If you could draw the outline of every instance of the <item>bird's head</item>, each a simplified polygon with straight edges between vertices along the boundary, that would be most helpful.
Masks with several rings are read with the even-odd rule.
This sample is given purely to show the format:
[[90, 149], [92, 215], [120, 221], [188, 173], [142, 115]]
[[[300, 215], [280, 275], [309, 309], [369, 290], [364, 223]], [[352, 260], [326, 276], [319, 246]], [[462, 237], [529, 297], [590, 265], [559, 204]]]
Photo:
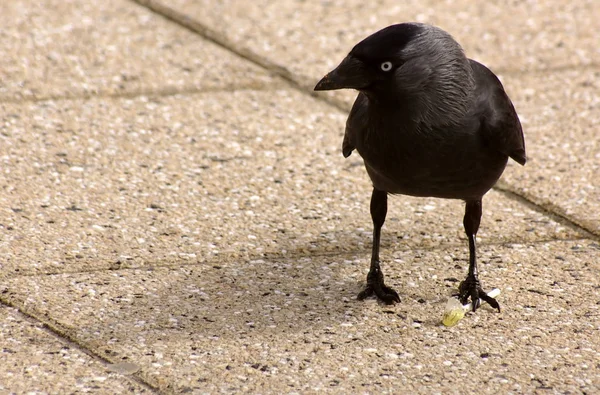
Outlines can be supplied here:
[[407, 108], [411, 118], [417, 122], [426, 122], [433, 125], [453, 122], [463, 116], [467, 110], [471, 99], [474, 85], [471, 66], [461, 47], [448, 33], [434, 26], [417, 23], [403, 23], [390, 26], [375, 33], [358, 43], [340, 64], [318, 82], [314, 89], [317, 91], [349, 88], [361, 91], [371, 100], [395, 106], [402, 105]]

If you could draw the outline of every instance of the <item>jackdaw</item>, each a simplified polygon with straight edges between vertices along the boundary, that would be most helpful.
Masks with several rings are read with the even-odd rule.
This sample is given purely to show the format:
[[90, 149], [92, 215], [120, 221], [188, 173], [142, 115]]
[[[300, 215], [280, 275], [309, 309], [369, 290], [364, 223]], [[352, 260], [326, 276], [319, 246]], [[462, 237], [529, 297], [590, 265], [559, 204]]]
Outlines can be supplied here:
[[372, 253], [366, 288], [357, 296], [360, 300], [373, 295], [388, 304], [400, 301], [398, 293], [385, 284], [379, 261], [380, 234], [387, 212], [387, 194], [397, 194], [465, 200], [466, 206], [463, 223], [469, 243], [469, 266], [467, 278], [459, 284], [459, 298], [464, 305], [470, 297], [474, 312], [483, 299], [500, 311], [499, 303], [483, 291], [478, 276], [476, 257], [476, 237], [482, 213], [482, 197], [497, 181], [503, 172], [509, 157], [523, 166], [526, 161], [525, 144], [520, 122], [512, 103], [495, 74], [483, 65], [466, 57], [460, 45], [446, 32], [434, 26], [418, 23], [403, 23], [390, 26], [371, 35], [356, 45], [341, 64], [317, 83], [315, 90], [355, 89], [359, 92], [347, 120], [342, 148], [343, 156], [348, 157], [355, 148], [362, 158], [373, 185], [370, 207], [374, 227]]

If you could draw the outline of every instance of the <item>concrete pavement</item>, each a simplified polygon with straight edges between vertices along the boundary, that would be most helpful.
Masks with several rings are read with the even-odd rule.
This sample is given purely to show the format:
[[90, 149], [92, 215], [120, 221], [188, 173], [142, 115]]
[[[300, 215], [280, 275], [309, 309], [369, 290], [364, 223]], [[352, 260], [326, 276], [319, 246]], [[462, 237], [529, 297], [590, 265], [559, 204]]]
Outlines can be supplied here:
[[[99, 2], [17, 0], [0, 5], [0, 326], [0, 392], [213, 393], [226, 392], [275, 393], [465, 393], [600, 392], [600, 171], [600, 51], [599, 6], [593, 1], [489, 4], [460, 1], [393, 2], [235, 1], [196, 1], [114, 0]], [[466, 271], [468, 251], [462, 229], [462, 202], [392, 197], [382, 242], [383, 265], [388, 281], [399, 291], [403, 302], [393, 307], [354, 300], [364, 281], [370, 252], [369, 181], [357, 154], [345, 160], [340, 153], [343, 128], [353, 92], [313, 96], [309, 89], [362, 37], [391, 23], [412, 20], [435, 23], [453, 34], [469, 54], [499, 73], [524, 123], [529, 161], [525, 167], [509, 166], [497, 187], [486, 196], [480, 237], [482, 284], [501, 289], [502, 314], [484, 308], [449, 329], [439, 324], [446, 300]]]

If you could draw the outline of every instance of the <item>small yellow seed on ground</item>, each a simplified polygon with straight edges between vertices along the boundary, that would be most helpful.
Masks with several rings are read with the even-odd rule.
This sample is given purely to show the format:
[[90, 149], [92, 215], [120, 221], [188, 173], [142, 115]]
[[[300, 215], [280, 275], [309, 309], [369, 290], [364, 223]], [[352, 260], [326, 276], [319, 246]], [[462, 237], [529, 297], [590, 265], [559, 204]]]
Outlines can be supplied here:
[[465, 315], [465, 311], [463, 306], [458, 299], [452, 297], [448, 299], [443, 316], [442, 323], [444, 326], [449, 327], [456, 325]]
[[[466, 312], [472, 310], [472, 304], [462, 305], [459, 300], [455, 297], [450, 297], [447, 302], [443, 316], [442, 320], [442, 324], [447, 327], [450, 327], [455, 325], [465, 316]], [[500, 294], [500, 289], [492, 289], [487, 295], [494, 298]]]

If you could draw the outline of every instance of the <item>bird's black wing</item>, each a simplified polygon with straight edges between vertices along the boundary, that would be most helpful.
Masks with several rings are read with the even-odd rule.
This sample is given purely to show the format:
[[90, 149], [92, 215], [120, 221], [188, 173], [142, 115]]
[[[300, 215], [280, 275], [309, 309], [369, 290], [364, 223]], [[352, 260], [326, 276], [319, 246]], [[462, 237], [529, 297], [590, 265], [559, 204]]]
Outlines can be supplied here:
[[346, 159], [356, 147], [357, 139], [364, 134], [367, 127], [367, 122], [368, 120], [366, 112], [367, 112], [368, 101], [367, 97], [363, 93], [359, 93], [354, 103], [346, 123], [345, 132], [342, 147], [342, 153]]
[[476, 85], [477, 102], [476, 107], [480, 117], [481, 124], [480, 128], [485, 140], [490, 147], [510, 157], [523, 166], [527, 160], [526, 156], [524, 138], [522, 128], [517, 114], [511, 101], [505, 92], [503, 87], [496, 75], [483, 65], [473, 60], [470, 60]]

